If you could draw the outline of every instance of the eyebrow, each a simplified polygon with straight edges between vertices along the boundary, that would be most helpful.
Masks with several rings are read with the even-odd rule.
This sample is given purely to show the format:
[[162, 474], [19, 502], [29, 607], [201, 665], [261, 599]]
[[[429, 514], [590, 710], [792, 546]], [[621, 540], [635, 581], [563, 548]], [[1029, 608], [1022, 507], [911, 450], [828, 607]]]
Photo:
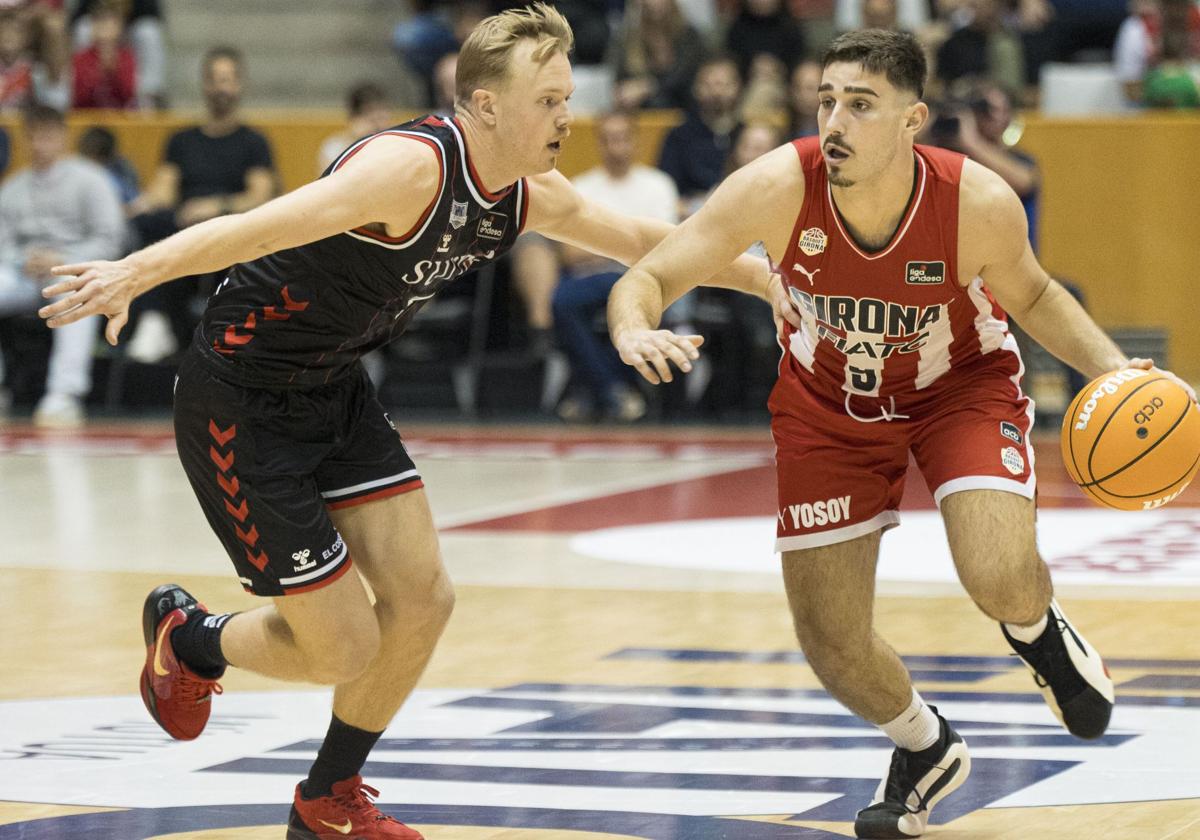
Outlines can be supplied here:
[[[847, 86], [843, 87], [843, 92], [853, 94], [864, 94], [879, 97], [878, 93], [868, 87], [852, 86]], [[825, 83], [819, 86], [818, 91], [822, 92], [832, 91], [836, 88], [830, 83]]]

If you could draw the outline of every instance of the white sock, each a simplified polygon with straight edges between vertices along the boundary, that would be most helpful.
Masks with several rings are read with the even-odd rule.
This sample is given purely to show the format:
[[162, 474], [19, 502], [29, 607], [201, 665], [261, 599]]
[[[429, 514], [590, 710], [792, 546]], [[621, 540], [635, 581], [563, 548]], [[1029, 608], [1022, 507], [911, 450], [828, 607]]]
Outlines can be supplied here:
[[911, 702], [908, 708], [893, 720], [880, 726], [886, 735], [899, 747], [912, 751], [924, 750], [937, 742], [940, 734], [939, 719], [913, 688]]
[[1008, 633], [1017, 640], [1027, 644], [1031, 644], [1037, 641], [1043, 634], [1048, 624], [1048, 615], [1044, 614], [1036, 624], [1029, 626], [1022, 626], [1005, 623], [1004, 626]]

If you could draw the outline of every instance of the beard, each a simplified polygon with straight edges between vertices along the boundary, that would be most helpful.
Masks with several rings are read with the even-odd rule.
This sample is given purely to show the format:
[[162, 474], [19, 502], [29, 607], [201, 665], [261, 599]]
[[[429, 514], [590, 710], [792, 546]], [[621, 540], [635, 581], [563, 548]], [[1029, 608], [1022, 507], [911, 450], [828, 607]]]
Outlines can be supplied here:
[[206, 96], [207, 105], [211, 114], [217, 118], [223, 118], [233, 113], [236, 109], [238, 105], [238, 97], [227, 93], [211, 93]]
[[831, 185], [843, 188], [852, 187], [856, 182], [840, 174], [840, 167], [827, 167], [827, 174], [828, 180]]

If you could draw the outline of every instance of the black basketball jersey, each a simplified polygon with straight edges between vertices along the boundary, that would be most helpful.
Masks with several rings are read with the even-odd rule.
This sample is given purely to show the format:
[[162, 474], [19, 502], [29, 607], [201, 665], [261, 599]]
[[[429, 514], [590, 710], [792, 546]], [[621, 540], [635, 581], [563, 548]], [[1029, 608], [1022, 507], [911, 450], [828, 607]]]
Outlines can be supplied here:
[[334, 172], [373, 139], [385, 135], [405, 136], [426, 144], [436, 152], [441, 168], [441, 182], [436, 196], [410, 231], [396, 238], [363, 227], [234, 266], [212, 296], [196, 334], [202, 355], [225, 377], [247, 385], [319, 385], [345, 375], [360, 356], [399, 336], [423, 304], [454, 279], [494, 260], [510, 248], [525, 224], [528, 196], [524, 178], [495, 195], [485, 190], [468, 156], [463, 133], [456, 120], [427, 116], [360, 140], [341, 154], [321, 177]]

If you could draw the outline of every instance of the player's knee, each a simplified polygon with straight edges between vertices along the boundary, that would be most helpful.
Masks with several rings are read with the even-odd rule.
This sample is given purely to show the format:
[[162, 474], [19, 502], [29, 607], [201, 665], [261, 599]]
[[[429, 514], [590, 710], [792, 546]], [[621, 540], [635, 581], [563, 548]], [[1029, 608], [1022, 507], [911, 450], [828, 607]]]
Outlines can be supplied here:
[[1043, 561], [1034, 553], [1032, 555], [1006, 558], [997, 557], [990, 563], [960, 575], [961, 582], [979, 609], [995, 621], [1020, 624], [1034, 623], [1044, 614], [1052, 593], [1049, 573]]
[[372, 616], [369, 620], [348, 622], [338, 627], [333, 638], [317, 650], [306, 651], [309, 668], [308, 678], [321, 684], [338, 685], [353, 681], [365, 671], [378, 654], [381, 646], [379, 626]]

